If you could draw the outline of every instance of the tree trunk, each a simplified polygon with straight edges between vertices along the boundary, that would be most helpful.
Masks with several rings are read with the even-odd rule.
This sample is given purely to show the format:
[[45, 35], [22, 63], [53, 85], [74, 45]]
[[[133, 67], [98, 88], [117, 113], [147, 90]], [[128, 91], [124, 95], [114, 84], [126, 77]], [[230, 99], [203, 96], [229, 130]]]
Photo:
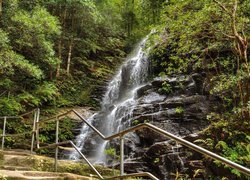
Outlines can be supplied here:
[[234, 4], [233, 5], [232, 10], [230, 10], [223, 4], [220, 1], [216, 0], [212, 0], [220, 6], [223, 11], [229, 15], [231, 19], [231, 23], [232, 35], [230, 35], [223, 33], [225, 35], [230, 38], [234, 40], [235, 44], [235, 49], [237, 54], [240, 58], [243, 64], [245, 64], [245, 67], [250, 78], [250, 72], [248, 64], [248, 59], [247, 55], [248, 47], [248, 37], [245, 37], [244, 32], [243, 30], [243, 35], [240, 34], [237, 29], [237, 22], [236, 20], [238, 4], [238, 0], [234, 0]]
[[2, 8], [3, 0], [0, 0], [0, 24], [2, 21], [2, 13], [3, 15], [2, 10], [3, 12]]
[[73, 38], [70, 42], [69, 47], [68, 57], [67, 64], [67, 68], [66, 71], [68, 77], [70, 73], [70, 67], [71, 59], [73, 44]]
[[60, 71], [62, 59], [62, 36], [59, 40], [58, 45], [58, 57], [60, 61], [57, 66], [56, 73], [56, 78], [59, 78], [60, 74]]
[[60, 72], [61, 66], [62, 60], [63, 62], [62, 55], [63, 41], [64, 31], [66, 24], [67, 9], [68, 8], [64, 7], [64, 10], [60, 4], [59, 8], [59, 12], [60, 10], [59, 14], [61, 15], [59, 15], [62, 26], [63, 27], [62, 30], [61, 36], [58, 42], [58, 57], [60, 61], [57, 66], [56, 73], [56, 78], [60, 77]]

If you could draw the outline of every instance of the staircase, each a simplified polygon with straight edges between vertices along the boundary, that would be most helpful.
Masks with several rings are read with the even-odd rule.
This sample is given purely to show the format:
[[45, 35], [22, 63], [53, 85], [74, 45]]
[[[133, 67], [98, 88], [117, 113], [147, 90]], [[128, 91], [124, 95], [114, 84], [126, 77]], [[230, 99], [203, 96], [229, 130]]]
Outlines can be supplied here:
[[[27, 180], [31, 179], [42, 180], [46, 179], [53, 180], [69, 179], [75, 180], [73, 179], [86, 180], [92, 180], [96, 179], [93, 175], [89, 174], [90, 170], [89, 168], [86, 168], [85, 174], [88, 176], [83, 176], [70, 173], [50, 172], [48, 171], [53, 171], [54, 169], [53, 167], [54, 159], [42, 156], [35, 155], [31, 155], [29, 151], [27, 152], [23, 150], [17, 150], [13, 151], [0, 151], [0, 179], [6, 179]], [[65, 172], [69, 171], [73, 167], [78, 166], [82, 166], [87, 167], [80, 163], [64, 161], [60, 161], [61, 166], [59, 166], [59, 171], [63, 171]]]
[[16, 171], [4, 170], [0, 170], [0, 172], [1, 178], [21, 180], [62, 180], [66, 179], [79, 180], [89, 180], [93, 178], [82, 177], [84, 176], [79, 176], [68, 173], [54, 173], [48, 172], [30, 171]]

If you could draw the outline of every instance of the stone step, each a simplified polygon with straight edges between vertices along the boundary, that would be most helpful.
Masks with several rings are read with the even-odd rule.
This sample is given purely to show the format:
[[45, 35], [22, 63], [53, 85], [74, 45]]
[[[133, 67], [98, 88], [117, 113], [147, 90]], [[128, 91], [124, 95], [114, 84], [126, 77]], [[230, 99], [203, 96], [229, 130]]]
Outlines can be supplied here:
[[3, 165], [5, 166], [1, 166], [0, 169], [6, 170], [21, 171], [29, 171], [33, 170], [29, 167], [19, 166], [13, 166]]
[[[10, 179], [56, 179], [92, 179], [90, 177], [95, 177], [94, 173], [89, 166], [85, 164], [82, 160], [80, 161], [58, 160], [58, 170], [63, 173], [54, 175], [54, 158], [38, 155], [30, 154], [30, 152], [24, 151], [16, 151], [0, 151], [0, 179], [3, 176], [10, 177], [6, 179]], [[95, 165], [99, 172], [103, 175], [109, 177], [118, 174], [117, 170], [107, 168], [103, 166]], [[80, 176], [72, 174], [67, 173], [74, 173], [82, 175]], [[35, 171], [32, 175], [30, 173]], [[48, 172], [45, 175], [44, 172]]]
[[16, 171], [4, 170], [0, 170], [0, 175], [3, 177], [7, 179], [18, 180], [34, 180], [32, 179], [39, 180], [61, 180], [65, 179], [78, 180], [95, 180], [95, 178], [91, 177], [91, 178], [89, 177], [81, 176], [68, 173], [55, 173], [49, 172], [31, 171]]
[[16, 149], [14, 150], [4, 150], [4, 155], [14, 155], [27, 156], [31, 155], [30, 151], [26, 150], [22, 150]]

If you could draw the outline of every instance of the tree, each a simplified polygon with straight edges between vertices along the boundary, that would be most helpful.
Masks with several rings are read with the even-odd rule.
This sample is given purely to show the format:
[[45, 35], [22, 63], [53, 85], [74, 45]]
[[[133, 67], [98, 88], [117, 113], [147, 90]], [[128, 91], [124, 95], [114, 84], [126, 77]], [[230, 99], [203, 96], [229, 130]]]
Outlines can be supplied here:
[[0, 20], [2, 20], [2, 10], [3, 0], [0, 0]]
[[[55, 56], [55, 53], [53, 47], [53, 39], [60, 34], [60, 27], [58, 22], [56, 18], [50, 15], [46, 9], [39, 7], [35, 7], [32, 11], [28, 12], [24, 10], [20, 9], [15, 9], [15, 11], [8, 14], [8, 21], [5, 21], [4, 25], [8, 31], [10, 35], [11, 39], [11, 43], [14, 50], [24, 55], [26, 59], [28, 59], [40, 67], [44, 71], [46, 76], [52, 78], [52, 73], [54, 72], [57, 62], [58, 64], [58, 60]], [[17, 28], [20, 31], [16, 31]]]
[[57, 90], [51, 82], [47, 82], [52, 76], [52, 74], [58, 61], [53, 48], [54, 44], [53, 42], [54, 38], [60, 34], [60, 27], [56, 18], [50, 15], [46, 9], [40, 6], [33, 7], [31, 11], [27, 11], [27, 6], [23, 6], [22, 1], [10, 1], [6, 0], [4, 4], [5, 12], [2, 19], [2, 27], [0, 30], [1, 43], [0, 52], [0, 88], [1, 86], [0, 95], [0, 106], [4, 115], [9, 114], [14, 114], [21, 111], [25, 111], [26, 107], [34, 106], [38, 106], [56, 97]]
[[[58, 47], [57, 51], [58, 57], [61, 61], [66, 63], [66, 74], [69, 75], [70, 73], [70, 66], [72, 57], [72, 53], [74, 53], [74, 45], [76, 40], [78, 44], [81, 37], [79, 37], [83, 35], [85, 36], [92, 33], [87, 31], [91, 29], [91, 26], [95, 26], [95, 22], [97, 22], [100, 17], [99, 13], [93, 1], [86, 1], [72, 0], [70, 1], [63, 1], [51, 2], [47, 4], [48, 9], [49, 8], [53, 15], [58, 17], [62, 26], [62, 33], [60, 37], [57, 41], [58, 41]], [[58, 63], [56, 76], [59, 77], [60, 73], [60, 68], [62, 67]], [[68, 53], [63, 55], [62, 54], [62, 49], [67, 49]]]
[[[237, 12], [238, 8], [238, 0], [234, 0], [233, 4], [231, 8], [232, 9], [226, 8], [230, 5], [228, 4], [227, 6], [219, 1], [215, 0], [213, 0], [231, 20], [230, 26], [231, 30], [231, 34], [230, 32], [225, 32], [221, 31], [222, 34], [226, 37], [233, 40], [234, 42], [234, 48], [236, 53], [239, 57], [239, 58], [243, 60], [245, 64], [245, 68], [246, 68], [250, 78], [250, 74], [248, 62], [248, 42], [250, 39], [250, 35], [246, 35], [245, 32], [245, 28], [246, 27], [241, 27], [241, 31], [240, 33], [238, 29], [239, 27], [238, 23], [243, 23], [243, 26], [247, 22], [237, 22], [238, 18]], [[239, 69], [239, 65], [238, 63], [238, 67]]]

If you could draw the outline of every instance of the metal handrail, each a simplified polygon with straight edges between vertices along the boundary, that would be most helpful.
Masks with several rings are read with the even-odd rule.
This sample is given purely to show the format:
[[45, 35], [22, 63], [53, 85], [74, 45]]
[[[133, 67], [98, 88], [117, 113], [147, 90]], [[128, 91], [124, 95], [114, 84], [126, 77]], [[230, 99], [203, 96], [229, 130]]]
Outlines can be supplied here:
[[5, 119], [3, 118], [11, 119], [15, 119], [20, 118], [18, 119], [23, 119], [22, 115], [23, 116], [25, 116], [32, 113], [38, 109], [33, 109], [33, 110], [23, 114], [16, 116], [1, 116], [0, 119]]
[[160, 180], [152, 174], [148, 172], [137, 173], [125, 174], [119, 176], [115, 176], [108, 178], [103, 178], [99, 172], [97, 170], [92, 164], [81, 152], [77, 147], [72, 141], [69, 141], [70, 143], [87, 163], [95, 172], [98, 176], [100, 179], [104, 179], [106, 180], [111, 179], [113, 180], [117, 178], [122, 179], [120, 178], [135, 177], [149, 177], [153, 180]]
[[82, 153], [72, 141], [69, 141], [69, 142], [72, 146], [78, 153], [78, 154], [82, 155], [81, 156], [85, 161], [97, 175], [100, 179], [104, 179], [102, 176], [92, 164]]
[[66, 112], [58, 115], [56, 115], [52, 117], [51, 117], [39, 122], [41, 124], [49, 122], [55, 122], [53, 121], [63, 120], [60, 118], [63, 118], [69, 114], [70, 113], [74, 111], [72, 110], [70, 110]]
[[[247, 168], [234, 162], [229, 160], [210, 151], [197, 145], [192, 143], [173, 134], [168, 132], [149, 123], [147, 123], [141, 124], [131, 128], [125, 130], [113, 135], [106, 137], [99, 131], [82, 117], [77, 111], [73, 110], [74, 113], [81, 119], [94, 131], [103, 139], [105, 140], [109, 140], [120, 137], [120, 138], [127, 134], [128, 133], [133, 132], [140, 129], [146, 128], [150, 129], [171, 139], [193, 150], [209, 157], [215, 160], [217, 160], [239, 171], [248, 176], [250, 176], [250, 169]], [[122, 166], [122, 162], [121, 165], [119, 166]]]
[[47, 146], [43, 146], [38, 149], [53, 148], [62, 145], [71, 144], [71, 145], [78, 153], [91, 168], [97, 175], [100, 179], [104, 179], [106, 180], [119, 178], [124, 177], [122, 178], [133, 177], [149, 177], [154, 180], [159, 180], [159, 179], [150, 173], [148, 172], [135, 173], [127, 174], [120, 176], [115, 176], [107, 178], [104, 178], [93, 165], [82, 153], [78, 148], [71, 140], [67, 141], [51, 144]]
[[[35, 133], [35, 123], [37, 122], [34, 122], [39, 119], [39, 116], [40, 110], [38, 107], [37, 109], [33, 109], [32, 111], [16, 116], [6, 116], [0, 117], [0, 119], [3, 119], [3, 130], [1, 135], [0, 136], [1, 140], [2, 139], [1, 145], [1, 149], [4, 150], [5, 138], [6, 137], [15, 137], [22, 136], [27, 134], [31, 134], [32, 133], [31, 149], [31, 153], [32, 153], [34, 140], [34, 137], [33, 137]], [[7, 120], [14, 119], [23, 119], [21, 120], [25, 119], [22, 117], [30, 114], [34, 113], [33, 130], [31, 131], [26, 132], [22, 133], [14, 134], [6, 134], [6, 128]], [[37, 118], [38, 116], [38, 119]]]
[[[150, 173], [146, 172], [127, 174], [123, 174], [124, 172], [124, 135], [137, 130], [147, 128], [152, 130], [159, 134], [161, 134], [193, 150], [209, 157], [215, 160], [217, 160], [239, 171], [248, 176], [250, 176], [250, 169], [229, 160], [225, 158], [203, 148], [186, 140], [153, 125], [149, 123], [140, 124], [131, 128], [127, 129], [115, 134], [106, 137], [97, 129], [92, 125], [74, 109], [70, 110], [67, 112], [45, 120], [39, 123], [39, 116], [40, 110], [38, 109], [37, 115], [35, 112], [34, 121], [34, 128], [32, 132], [37, 134], [39, 137], [39, 124], [41, 123], [50, 122], [53, 118], [57, 122], [56, 135], [58, 137], [58, 132], [59, 122], [61, 118], [72, 112], [74, 113], [96, 133], [104, 140], [111, 140], [116, 138], [120, 138], [121, 143], [120, 152], [120, 176], [113, 177], [108, 179], [122, 178], [131, 177], [146, 176], [156, 180], [158, 179]], [[50, 145], [46, 147], [39, 147], [39, 140], [36, 148], [40, 149], [45, 148], [50, 148], [56, 146], [57, 152], [58, 154], [58, 147], [61, 144], [65, 144], [70, 143], [73, 147], [83, 158], [88, 164], [95, 172], [100, 179], [104, 179], [100, 174], [95, 168], [81, 152], [72, 141], [59, 142], [57, 137], [56, 143]], [[6, 125], [7, 116], [3, 117]], [[2, 138], [9, 135], [7, 135], [3, 132]], [[32, 138], [32, 146], [34, 141], [34, 138]], [[30, 151], [33, 152], [33, 146]], [[3, 141], [2, 143], [2, 150], [3, 148]], [[34, 111], [24, 114], [25, 115]], [[56, 160], [57, 163], [57, 157]], [[36, 123], [36, 128], [35, 126]]]
[[[36, 125], [37, 130], [33, 132], [36, 132], [38, 136], [39, 133], [39, 124], [42, 124], [47, 122], [56, 121], [56, 141], [55, 143], [40, 147], [39, 142], [38, 140], [37, 143], [37, 149], [56, 148], [55, 155], [55, 171], [57, 171], [58, 163], [58, 147], [60, 147], [60, 145], [71, 144], [72, 146], [79, 154], [91, 168], [97, 175], [100, 179], [104, 179], [101, 175], [95, 168], [93, 165], [82, 153], [72, 141], [70, 141], [58, 142], [59, 126], [59, 121], [61, 121], [63, 117], [68, 116], [66, 115], [72, 112], [76, 114], [77, 116], [80, 115], [78, 112], [72, 109], [72, 110], [67, 111], [66, 113], [60, 114], [50, 118], [48, 118], [42, 121], [36, 121], [37, 127]], [[137, 173], [127, 174], [123, 174], [124, 172], [123, 160], [124, 152], [124, 140], [121, 136], [121, 158], [119, 159], [122, 159], [120, 167], [120, 176], [117, 176], [109, 178], [107, 179], [115, 179], [119, 177], [120, 178], [133, 177], [137, 176], [138, 177], [142, 177], [144, 176], [149, 177], [154, 180], [159, 180], [159, 179], [155, 177], [155, 176], [148, 172]], [[80, 118], [82, 121], [83, 122], [88, 122], [81, 116]], [[100, 132], [99, 132], [102, 137], [104, 137]], [[96, 131], [98, 132], [97, 128]], [[94, 128], [93, 125], [92, 128]], [[36, 138], [39, 139], [38, 137]]]

